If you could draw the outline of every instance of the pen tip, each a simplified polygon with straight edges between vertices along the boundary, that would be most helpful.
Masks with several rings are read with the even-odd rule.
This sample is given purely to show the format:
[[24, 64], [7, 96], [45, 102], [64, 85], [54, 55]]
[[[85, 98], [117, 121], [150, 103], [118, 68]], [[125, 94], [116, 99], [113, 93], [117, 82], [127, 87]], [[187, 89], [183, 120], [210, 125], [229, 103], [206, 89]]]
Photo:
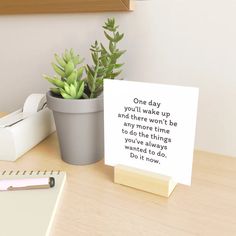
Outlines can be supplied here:
[[50, 177], [49, 180], [49, 184], [51, 188], [55, 186], [55, 181], [54, 177]]

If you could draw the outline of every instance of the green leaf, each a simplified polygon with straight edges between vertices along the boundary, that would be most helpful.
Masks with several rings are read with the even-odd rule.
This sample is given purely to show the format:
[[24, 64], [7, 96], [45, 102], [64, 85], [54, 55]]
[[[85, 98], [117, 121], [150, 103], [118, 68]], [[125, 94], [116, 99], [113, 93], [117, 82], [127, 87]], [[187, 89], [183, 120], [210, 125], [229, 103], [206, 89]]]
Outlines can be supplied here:
[[65, 67], [66, 63], [65, 62], [61, 57], [56, 54], [54, 54], [54, 56], [58, 64], [63, 68]]
[[80, 64], [83, 63], [84, 59], [85, 58], [82, 58], [78, 55], [73, 58], [72, 59], [73, 62], [75, 66]]
[[70, 54], [71, 58], [74, 58], [76, 56], [74, 52], [73, 48], [70, 49]]
[[109, 35], [105, 30], [104, 32], [105, 36], [109, 41], [116, 42], [116, 40]]
[[115, 46], [113, 42], [111, 40], [109, 43], [109, 49], [111, 53], [114, 53], [115, 49]]
[[117, 32], [115, 36], [115, 41], [118, 42], [123, 39], [124, 35], [125, 34], [121, 34], [121, 35]]
[[116, 77], [122, 73], [122, 70], [115, 72], [111, 74], [111, 78], [115, 78]]
[[64, 85], [64, 89], [67, 94], [70, 94], [70, 87], [66, 82]]
[[104, 29], [109, 31], [112, 32], [116, 32], [116, 30], [120, 27], [118, 26], [113, 26], [109, 24], [105, 23], [105, 26], [103, 26]]
[[105, 56], [101, 57], [100, 56], [100, 61], [101, 61], [103, 66], [106, 67], [109, 63], [109, 61], [107, 57]]
[[44, 78], [54, 85], [60, 88], [63, 88], [64, 86], [64, 82], [57, 78], [53, 78], [49, 76], [45, 75], [43, 75]]
[[108, 17], [107, 22], [106, 24], [110, 27], [114, 27], [115, 25], [115, 18], [109, 18]]
[[115, 30], [115, 29], [108, 26], [103, 26], [104, 29], [110, 31], [110, 32], [114, 32]]
[[84, 82], [83, 80], [80, 86], [79, 90], [76, 96], [78, 100], [80, 98], [81, 98], [84, 92]]
[[103, 79], [101, 78], [97, 78], [96, 83], [96, 87], [98, 87], [102, 85], [103, 85]]
[[70, 54], [68, 50], [66, 49], [64, 53], [64, 58], [66, 59], [67, 63], [72, 59]]
[[106, 73], [107, 69], [108, 68], [100, 67], [98, 70], [98, 74], [97, 72], [99, 78], [100, 77], [101, 77]]
[[55, 94], [61, 95], [60, 94], [60, 89], [58, 88], [50, 88], [51, 91]]
[[90, 71], [87, 71], [87, 81], [88, 87], [91, 93], [95, 90], [95, 83], [94, 78], [91, 74]]
[[102, 50], [102, 54], [105, 55], [109, 55], [109, 54], [106, 49], [103, 45], [102, 42], [100, 45]]
[[97, 64], [98, 62], [98, 58], [96, 53], [93, 53], [91, 54], [94, 64]]
[[126, 50], [122, 50], [117, 52], [114, 54], [114, 56], [117, 60], [118, 59], [126, 52]]
[[68, 84], [70, 84], [74, 83], [74, 82], [77, 78], [78, 71], [75, 69], [73, 71], [67, 79], [68, 80], [66, 80]]
[[95, 93], [95, 97], [99, 96], [103, 91], [103, 86], [100, 86], [100, 87], [96, 89]]
[[76, 88], [73, 83], [72, 85], [71, 83], [70, 88], [70, 93], [71, 97], [76, 98], [77, 97], [76, 94], [77, 96], [76, 92]]
[[73, 99], [71, 96], [63, 92], [61, 92], [62, 97], [66, 99]]
[[93, 69], [88, 65], [87, 66], [87, 71], [93, 76], [94, 76], [94, 72], [95, 73]]
[[52, 66], [55, 72], [62, 77], [65, 77], [65, 72], [64, 72], [63, 68], [60, 67], [54, 63], [52, 63]]
[[66, 77], [70, 76], [73, 71], [75, 67], [73, 62], [71, 61], [70, 61], [66, 64], [65, 69], [65, 75]]
[[115, 64], [114, 67], [116, 69], [120, 68], [125, 64], [123, 63], [119, 64]]
[[82, 67], [78, 69], [77, 80], [81, 80], [82, 76], [83, 76], [84, 68], [85, 67]]

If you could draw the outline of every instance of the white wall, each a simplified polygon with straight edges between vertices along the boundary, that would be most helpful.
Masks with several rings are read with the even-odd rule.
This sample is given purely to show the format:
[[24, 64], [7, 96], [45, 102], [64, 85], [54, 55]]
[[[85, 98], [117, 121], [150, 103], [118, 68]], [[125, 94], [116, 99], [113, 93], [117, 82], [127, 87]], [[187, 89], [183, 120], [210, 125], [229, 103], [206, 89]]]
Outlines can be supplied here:
[[44, 15], [0, 16], [0, 66], [1, 70], [0, 85], [0, 110], [9, 112], [18, 108], [23, 102], [28, 94], [35, 92], [46, 92], [50, 85], [40, 77], [42, 73], [52, 73], [50, 63], [53, 59], [53, 52], [61, 52], [66, 48], [73, 48], [80, 51], [88, 60], [89, 56], [88, 49], [90, 44], [96, 39], [103, 39], [101, 25], [108, 16], [115, 16], [126, 36], [122, 47], [128, 49], [125, 59], [126, 63], [124, 77], [129, 80], [146, 81], [200, 87], [200, 93], [199, 110], [196, 141], [196, 148], [232, 156], [236, 156], [236, 115], [235, 102], [236, 80], [236, 2], [232, 0], [152, 0], [148, 1], [137, 2], [136, 10], [132, 13], [69, 14], [59, 15]]

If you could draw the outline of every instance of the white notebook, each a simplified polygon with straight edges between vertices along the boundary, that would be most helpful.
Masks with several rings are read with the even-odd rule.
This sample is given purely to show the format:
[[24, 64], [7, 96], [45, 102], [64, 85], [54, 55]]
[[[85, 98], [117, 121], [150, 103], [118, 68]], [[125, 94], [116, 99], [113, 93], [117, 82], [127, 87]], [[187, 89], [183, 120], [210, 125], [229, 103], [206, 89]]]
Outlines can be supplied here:
[[51, 176], [55, 178], [55, 186], [49, 189], [20, 190], [16, 191], [4, 191], [0, 192], [0, 235], [5, 236], [45, 236], [49, 235], [53, 220], [59, 200], [60, 196], [61, 196], [66, 177], [65, 172], [55, 171], [15, 171], [17, 172], [9, 171], [0, 172], [0, 179], [8, 179], [29, 178], [27, 177], [35, 178], [40, 177]]

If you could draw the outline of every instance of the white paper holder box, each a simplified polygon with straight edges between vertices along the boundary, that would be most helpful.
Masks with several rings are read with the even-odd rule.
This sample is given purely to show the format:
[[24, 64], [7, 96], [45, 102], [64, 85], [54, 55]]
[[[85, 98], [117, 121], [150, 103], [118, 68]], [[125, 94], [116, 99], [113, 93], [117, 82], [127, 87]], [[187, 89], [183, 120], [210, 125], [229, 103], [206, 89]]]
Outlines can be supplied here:
[[50, 134], [55, 131], [55, 126], [53, 117], [52, 113], [46, 106], [46, 98], [45, 94], [31, 94], [26, 100], [22, 109], [20, 109], [0, 119], [0, 160], [14, 161], [43, 140]]

